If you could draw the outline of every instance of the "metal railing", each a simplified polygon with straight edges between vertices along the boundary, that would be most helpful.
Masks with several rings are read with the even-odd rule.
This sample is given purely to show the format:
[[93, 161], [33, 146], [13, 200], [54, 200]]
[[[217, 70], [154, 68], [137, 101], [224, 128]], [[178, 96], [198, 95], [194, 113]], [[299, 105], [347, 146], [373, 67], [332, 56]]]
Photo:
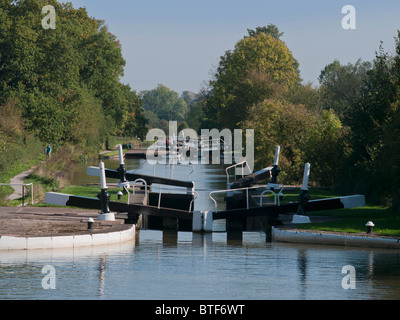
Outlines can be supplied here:
[[[180, 167], [187, 167], [191, 168], [191, 170], [188, 174], [188, 181], [192, 180], [191, 179], [191, 176], [195, 170], [195, 167], [191, 165], [181, 164], [176, 164], [177, 165]], [[172, 179], [174, 171], [174, 168], [175, 164], [167, 164], [165, 165], [171, 165], [170, 179]], [[156, 167], [158, 163], [157, 163], [153, 165], [153, 176], [156, 176]]]
[[[273, 194], [274, 196], [274, 204], [276, 205], [277, 200], [277, 196], [275, 192], [269, 189], [265, 190], [260, 194], [260, 200], [259, 204], [260, 208], [262, 205], [262, 197], [265, 193], [269, 192]], [[278, 205], [280, 205], [279, 200], [279, 196], [278, 199]]]
[[[183, 189], [171, 188], [163, 187], [159, 187], [159, 191], [158, 202], [157, 208], [159, 209], [161, 208], [161, 204], [162, 192], [164, 190], [179, 190], [183, 191]], [[196, 191], [192, 191], [192, 193], [194, 196], [194, 197], [191, 201], [189, 207], [189, 212], [193, 211], [192, 210], [192, 206], [195, 199], [196, 200], [198, 197], [198, 193]]]
[[[145, 192], [145, 198], [148, 194], [148, 187], [147, 183], [144, 179], [140, 178], [139, 178], [134, 181], [130, 181], [128, 182], [132, 187], [132, 191], [133, 197], [135, 194], [135, 190], [134, 188], [137, 183], [142, 183], [144, 184]], [[159, 210], [161, 207], [161, 203], [162, 191], [169, 190], [176, 190], [183, 191], [185, 190], [181, 188], [177, 188], [159, 187], [155, 187], [159, 189], [158, 205], [157, 206]], [[192, 190], [191, 192], [194, 196], [195, 197], [191, 200], [189, 208], [189, 212], [191, 212], [194, 200], [198, 199], [198, 194], [196, 191]], [[127, 202], [129, 205], [130, 201], [130, 194], [128, 189], [128, 198]]]
[[218, 211], [217, 201], [211, 195], [217, 193], [230, 192], [246, 190], [246, 207], [247, 211], [250, 207], [249, 198], [249, 190], [251, 189], [256, 189], [263, 188], [267, 189], [263, 191], [260, 195], [259, 207], [262, 207], [262, 198], [265, 193], [269, 192], [273, 194], [274, 196], [274, 205], [276, 205], [280, 206], [280, 196], [284, 194], [282, 193], [283, 187], [279, 191], [278, 195], [272, 190], [271, 190], [270, 186], [266, 185], [261, 185], [263, 186], [248, 187], [244, 188], [232, 189], [219, 190], [213, 191], [209, 193], [209, 196], [214, 203], [216, 210]]
[[[241, 165], [242, 169], [242, 177], [244, 177], [244, 173], [243, 168], [244, 170], [244, 164], [246, 164], [246, 166], [249, 170], [250, 174], [251, 172], [251, 170], [246, 160], [243, 161], [238, 163], [237, 163], [226, 168], [227, 182], [228, 186], [229, 184], [229, 178], [230, 176], [228, 171], [230, 170], [228, 169], [236, 168], [236, 167]], [[234, 174], [234, 180], [236, 180], [236, 171]]]
[[[140, 182], [144, 183], [145, 189], [145, 197], [147, 196], [148, 192], [147, 183], [144, 179], [140, 178], [139, 178], [132, 182], [128, 182], [132, 185], [132, 193], [134, 197], [135, 193], [135, 185]], [[130, 200], [129, 192], [128, 193], [128, 205]]]

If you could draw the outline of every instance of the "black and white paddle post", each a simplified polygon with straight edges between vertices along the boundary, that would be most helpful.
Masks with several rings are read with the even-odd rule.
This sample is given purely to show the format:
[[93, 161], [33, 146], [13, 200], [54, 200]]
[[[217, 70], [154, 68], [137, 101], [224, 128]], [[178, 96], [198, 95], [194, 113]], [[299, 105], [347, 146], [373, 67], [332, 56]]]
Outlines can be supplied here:
[[126, 169], [124, 161], [124, 157], [123, 153], [122, 146], [121, 144], [118, 145], [119, 153], [119, 167], [117, 170], [120, 180], [119, 184], [117, 185], [120, 187], [122, 187], [125, 193], [129, 193], [128, 189], [130, 185], [126, 177]]
[[271, 171], [271, 179], [269, 183], [270, 187], [273, 188], [276, 186], [274, 185], [278, 186], [277, 181], [277, 177], [280, 172], [280, 170], [278, 167], [279, 163], [280, 147], [279, 145], [276, 147], [275, 156], [273, 167]]
[[100, 185], [101, 191], [97, 196], [101, 202], [102, 212], [99, 214], [98, 219], [99, 220], [111, 221], [115, 221], [115, 217], [113, 213], [109, 210], [110, 195], [108, 192], [108, 188], [106, 184], [106, 180], [104, 162], [100, 161], [99, 165], [100, 173]]
[[308, 194], [308, 183], [310, 171], [310, 163], [306, 163], [305, 165], [303, 177], [303, 181], [301, 190], [302, 190], [298, 197], [299, 204], [298, 207], [297, 214], [293, 216], [292, 223], [309, 223], [311, 222], [308, 216], [305, 216], [304, 207], [308, 202], [310, 198]]

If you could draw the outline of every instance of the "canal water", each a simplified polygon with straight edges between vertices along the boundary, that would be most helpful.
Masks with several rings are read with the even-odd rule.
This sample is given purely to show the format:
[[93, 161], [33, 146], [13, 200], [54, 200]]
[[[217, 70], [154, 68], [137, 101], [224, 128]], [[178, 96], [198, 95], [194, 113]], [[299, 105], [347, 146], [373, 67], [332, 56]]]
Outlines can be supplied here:
[[[223, 225], [217, 225], [213, 234], [202, 235], [185, 232], [174, 233], [149, 230], [138, 231], [135, 241], [116, 245], [60, 250], [0, 251], [0, 299], [60, 299], [64, 300], [77, 299], [194, 300], [216, 300], [321, 299], [400, 299], [400, 251], [388, 250], [299, 244], [267, 243], [263, 232], [245, 232], [241, 241], [228, 240]], [[209, 190], [226, 189], [225, 168], [221, 165], [197, 165], [190, 178], [195, 181], [199, 196], [195, 203], [196, 210], [212, 209], [214, 204], [208, 197]], [[97, 182], [97, 178], [87, 178], [85, 173], [87, 164], [75, 168], [74, 184]], [[152, 174], [152, 168], [141, 160], [127, 160], [128, 169]], [[187, 179], [190, 168], [174, 168], [174, 178]], [[157, 169], [156, 173], [168, 177], [170, 170], [165, 166]], [[118, 168], [118, 161], [105, 161], [108, 168]]]

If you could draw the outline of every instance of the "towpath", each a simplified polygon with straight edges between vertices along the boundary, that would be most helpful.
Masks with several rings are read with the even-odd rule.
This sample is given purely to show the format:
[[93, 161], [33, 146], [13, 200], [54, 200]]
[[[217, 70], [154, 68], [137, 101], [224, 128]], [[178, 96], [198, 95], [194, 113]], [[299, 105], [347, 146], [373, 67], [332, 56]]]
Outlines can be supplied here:
[[8, 198], [8, 200], [13, 200], [18, 199], [22, 197], [22, 186], [18, 185], [12, 185], [15, 184], [23, 184], [25, 180], [30, 174], [37, 166], [38, 165], [36, 165], [31, 168], [25, 171], [18, 174], [12, 178], [10, 179], [10, 183], [14, 191]]

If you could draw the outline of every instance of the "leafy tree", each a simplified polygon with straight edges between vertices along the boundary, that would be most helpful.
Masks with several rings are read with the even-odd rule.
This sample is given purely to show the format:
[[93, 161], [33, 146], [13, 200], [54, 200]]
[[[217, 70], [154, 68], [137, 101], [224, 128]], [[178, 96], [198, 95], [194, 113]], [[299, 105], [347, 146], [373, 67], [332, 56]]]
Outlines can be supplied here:
[[232, 128], [236, 127], [239, 123], [248, 117], [248, 112], [251, 107], [261, 102], [267, 98], [271, 98], [277, 87], [285, 91], [291, 86], [300, 82], [298, 71], [295, 66], [295, 61], [290, 51], [284, 43], [270, 35], [263, 32], [254, 32], [254, 35], [244, 38], [237, 42], [233, 51], [226, 51], [225, 55], [221, 57], [219, 65], [210, 84], [210, 92], [205, 111], [207, 116], [206, 125], [209, 126]]
[[[398, 189], [400, 173], [400, 142], [399, 137], [400, 125], [400, 32], [398, 30], [398, 38], [396, 38], [396, 54], [392, 56], [384, 52], [381, 46], [374, 63], [374, 67], [369, 74], [364, 96], [354, 114], [354, 125], [359, 125], [354, 128], [355, 135], [354, 143], [358, 152], [363, 151], [362, 157], [355, 157], [360, 173], [356, 178], [361, 182], [357, 187], [366, 193], [370, 199], [394, 207], [400, 215], [400, 193]], [[369, 126], [369, 131], [365, 130], [365, 126]]]
[[284, 94], [284, 98], [288, 100], [288, 102], [292, 103], [296, 105], [301, 104], [311, 111], [316, 114], [320, 114], [322, 110], [322, 104], [321, 100], [322, 100], [321, 90], [318, 88], [314, 88], [310, 82], [306, 84], [298, 84], [293, 86]]
[[173, 121], [184, 121], [185, 115], [187, 109], [187, 105], [184, 99], [179, 97], [178, 93], [161, 84], [156, 88], [152, 90], [148, 90], [141, 93], [141, 97], [143, 102], [143, 109], [154, 113], [160, 120]]
[[301, 169], [304, 164], [306, 156], [304, 152], [304, 148], [309, 136], [310, 131], [314, 125], [316, 120], [315, 116], [306, 108], [302, 105], [294, 105], [283, 100], [273, 99], [268, 99], [259, 104], [252, 106], [251, 111], [252, 117], [247, 119], [243, 124], [245, 128], [251, 128], [255, 130], [255, 138], [254, 142], [256, 163], [255, 164], [256, 169], [262, 168], [272, 164], [274, 158], [276, 145], [282, 145], [279, 164], [282, 169], [280, 179], [286, 183], [301, 182], [302, 176]]
[[352, 116], [349, 113], [354, 105], [360, 97], [368, 72], [371, 68], [371, 62], [363, 62], [360, 58], [354, 65], [350, 63], [343, 65], [337, 60], [327, 65], [321, 72], [319, 77], [322, 107], [328, 110], [333, 109], [340, 116], [343, 121], [348, 122], [348, 118]]
[[103, 136], [126, 131], [131, 133], [137, 130], [140, 117], [140, 102], [135, 92], [120, 83], [125, 62], [122, 56], [120, 43], [107, 29], [102, 21], [89, 17], [84, 8], [74, 9], [71, 3], [61, 4], [54, 0], [49, 0], [47, 4], [54, 5], [56, 12], [56, 29], [43, 29], [41, 22], [44, 16], [41, 12], [44, 2], [39, 0], [19, 0], [15, 1], [1, 0], [0, 15], [0, 31], [2, 36], [0, 42], [0, 105], [12, 98], [16, 102], [16, 106], [22, 110], [25, 127], [43, 141], [57, 144], [72, 143], [76, 144], [95, 143]]
[[347, 160], [338, 181], [342, 189], [346, 192], [358, 192], [366, 195], [368, 200], [379, 203], [396, 205], [400, 204], [398, 190], [393, 188], [393, 183], [397, 184], [396, 175], [398, 164], [398, 148], [397, 138], [395, 134], [398, 130], [398, 111], [400, 82], [398, 81], [400, 68], [398, 61], [400, 50], [397, 43], [397, 52], [395, 57], [383, 51], [382, 44], [366, 76], [355, 101], [347, 111], [345, 121], [351, 129], [351, 145], [352, 151]]
[[188, 111], [187, 119], [187, 123], [188, 127], [193, 129], [197, 132], [200, 132], [201, 127], [202, 123], [204, 120], [205, 116], [203, 110], [205, 101], [202, 101], [192, 105], [189, 112]]
[[183, 91], [181, 95], [181, 97], [186, 103], [189, 108], [192, 103], [196, 103], [199, 99], [199, 95], [193, 92], [189, 91]]
[[360, 97], [354, 104], [351, 109], [349, 120], [347, 121], [352, 130], [354, 150], [353, 161], [361, 165], [368, 163], [374, 160], [379, 153], [382, 142], [382, 134], [383, 136], [382, 126], [390, 119], [392, 111], [392, 105], [395, 101], [397, 88], [395, 70], [393, 67], [394, 61], [392, 57], [383, 51], [382, 46], [374, 61], [372, 69], [368, 73]]
[[312, 179], [317, 185], [334, 189], [337, 185], [340, 176], [343, 174], [343, 169], [349, 156], [352, 151], [349, 136], [349, 128], [343, 126], [340, 120], [332, 108], [329, 110], [322, 110], [321, 114], [311, 126], [303, 146], [305, 156], [304, 160], [312, 164]]
[[400, 191], [399, 187], [400, 181], [400, 139], [398, 139], [400, 132], [400, 109], [398, 101], [393, 111], [393, 118], [387, 123], [383, 127], [382, 149], [374, 164], [371, 177], [373, 179], [371, 184], [375, 184], [374, 192], [375, 200], [390, 206], [397, 210], [397, 211], [400, 216]]
[[257, 35], [260, 33], [265, 33], [266, 35], [270, 35], [274, 38], [278, 40], [283, 36], [283, 32], [280, 32], [277, 26], [276, 26], [272, 24], [267, 25], [269, 26], [258, 27], [257, 26], [255, 30], [249, 29], [247, 29], [249, 36], [252, 37]]

